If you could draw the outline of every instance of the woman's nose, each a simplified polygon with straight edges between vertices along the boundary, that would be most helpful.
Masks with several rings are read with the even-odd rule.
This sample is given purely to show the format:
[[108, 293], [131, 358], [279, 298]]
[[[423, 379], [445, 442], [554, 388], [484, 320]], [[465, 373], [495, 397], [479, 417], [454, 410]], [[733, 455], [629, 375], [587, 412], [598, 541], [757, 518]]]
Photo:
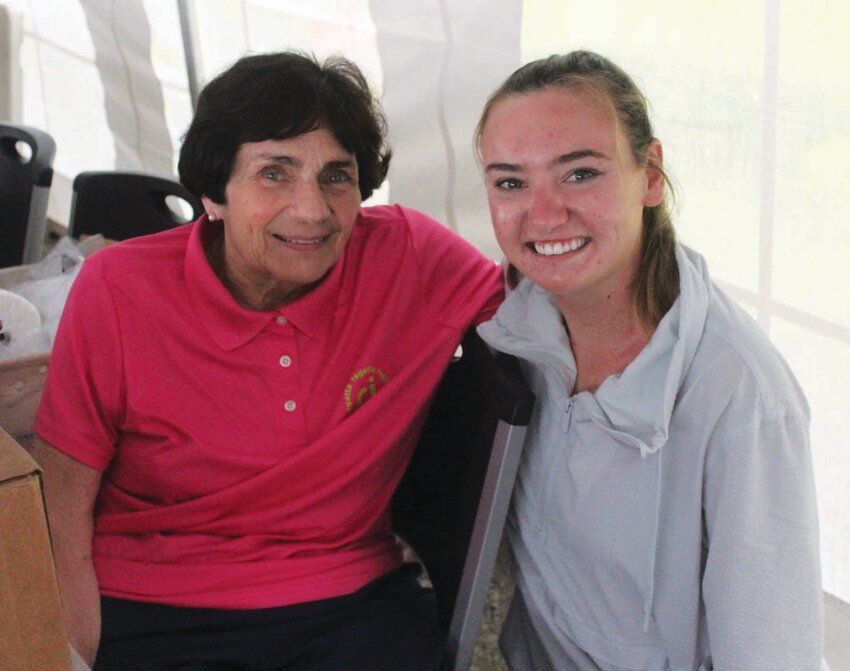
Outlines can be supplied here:
[[320, 221], [327, 217], [330, 212], [330, 208], [326, 196], [319, 183], [314, 180], [303, 180], [300, 185], [295, 194], [295, 198], [292, 207], [293, 214], [298, 218], [309, 223]]
[[563, 195], [555, 187], [547, 186], [538, 186], [532, 189], [529, 216], [529, 223], [534, 226], [546, 229], [551, 229], [566, 222], [569, 217], [567, 203]]

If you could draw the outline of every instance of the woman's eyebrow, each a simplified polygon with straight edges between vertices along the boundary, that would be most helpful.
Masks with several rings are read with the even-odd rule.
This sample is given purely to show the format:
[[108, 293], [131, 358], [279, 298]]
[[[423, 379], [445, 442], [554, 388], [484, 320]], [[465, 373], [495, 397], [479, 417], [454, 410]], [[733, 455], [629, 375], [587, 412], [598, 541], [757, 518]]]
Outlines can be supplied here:
[[516, 172], [522, 170], [521, 166], [517, 164], [503, 163], [498, 163], [494, 162], [489, 164], [485, 167], [485, 172], [497, 171]]
[[338, 160], [331, 160], [324, 165], [325, 169], [344, 169], [355, 168], [357, 165], [356, 161], [352, 159], [340, 159]]
[[297, 158], [288, 155], [272, 154], [258, 154], [254, 160], [258, 162], [272, 162], [284, 165], [299, 166], [300, 162]]
[[[609, 159], [610, 157], [603, 153], [592, 149], [581, 149], [557, 156], [549, 165], [561, 165], [585, 158]], [[504, 162], [494, 162], [489, 164], [484, 168], [485, 172], [518, 172], [523, 170], [522, 165]]]
[[590, 157], [593, 158], [606, 159], [610, 158], [603, 153], [592, 149], [581, 149], [561, 155], [552, 162], [553, 165], [558, 164], [563, 164]]
[[[289, 165], [295, 167], [300, 167], [302, 163], [298, 158], [289, 155], [271, 154], [261, 154], [255, 160], [263, 162], [272, 162], [284, 165]], [[323, 167], [325, 169], [344, 169], [356, 167], [356, 161], [353, 159], [335, 159], [327, 162]]]

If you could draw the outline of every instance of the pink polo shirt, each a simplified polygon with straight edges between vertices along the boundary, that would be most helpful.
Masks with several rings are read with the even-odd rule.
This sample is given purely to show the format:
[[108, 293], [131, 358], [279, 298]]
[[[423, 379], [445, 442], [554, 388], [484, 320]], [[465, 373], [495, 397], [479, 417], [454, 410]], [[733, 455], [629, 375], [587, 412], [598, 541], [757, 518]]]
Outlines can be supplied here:
[[276, 311], [258, 312], [241, 308], [209, 267], [201, 241], [217, 231], [207, 220], [106, 248], [86, 261], [71, 291], [57, 337], [35, 431], [45, 440], [80, 462], [104, 472], [95, 513], [94, 562], [103, 595], [177, 605], [223, 608], [271, 607], [326, 598], [351, 592], [401, 564], [391, 531], [388, 504], [408, 461], [433, 392], [465, 330], [493, 314], [502, 296], [499, 268], [450, 230], [420, 213], [397, 206], [363, 208], [341, 259], [315, 291]]

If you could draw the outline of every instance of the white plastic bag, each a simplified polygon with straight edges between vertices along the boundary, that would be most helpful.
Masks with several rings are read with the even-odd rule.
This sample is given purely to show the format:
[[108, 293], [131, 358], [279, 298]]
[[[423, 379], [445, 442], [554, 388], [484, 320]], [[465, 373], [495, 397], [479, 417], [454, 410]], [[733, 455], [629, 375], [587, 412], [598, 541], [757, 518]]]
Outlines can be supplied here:
[[[21, 298], [0, 296], [0, 322], [4, 321], [3, 311], [7, 311], [7, 318], [2, 328], [3, 337], [0, 341], [0, 360], [50, 352], [62, 311], [72, 284], [85, 258], [104, 245], [104, 238], [100, 235], [87, 238], [84, 242], [78, 243], [67, 237], [62, 238], [41, 262], [26, 267], [23, 279], [5, 289]], [[18, 318], [32, 311], [22, 301], [31, 305], [40, 315], [40, 324], [33, 328], [29, 321]], [[23, 324], [16, 329], [16, 324]]]

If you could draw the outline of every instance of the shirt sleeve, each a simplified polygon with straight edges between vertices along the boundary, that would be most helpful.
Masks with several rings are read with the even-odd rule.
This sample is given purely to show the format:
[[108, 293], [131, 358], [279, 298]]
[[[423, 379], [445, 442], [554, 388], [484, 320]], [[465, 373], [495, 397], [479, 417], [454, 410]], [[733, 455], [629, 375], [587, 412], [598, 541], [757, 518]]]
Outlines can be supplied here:
[[106, 282], [96, 267], [96, 256], [84, 263], [71, 289], [61, 317], [51, 357], [44, 391], [36, 417], [35, 432], [49, 444], [84, 464], [101, 471], [106, 469], [114, 453], [119, 424], [123, 415], [123, 380], [120, 330], [113, 300]]
[[823, 626], [823, 602], [819, 561], [818, 524], [807, 415], [804, 411], [765, 418], [743, 398], [732, 398], [727, 415], [714, 431], [707, 455], [704, 494], [707, 552], [702, 584], [713, 664], [715, 671], [789, 669], [818, 671], [821, 667]]
[[487, 258], [470, 243], [440, 223], [417, 211], [403, 208], [410, 227], [415, 254], [418, 260], [420, 276], [427, 302], [435, 318], [448, 325], [464, 330], [473, 324], [478, 324], [490, 319], [504, 298], [501, 266], [495, 261]]

